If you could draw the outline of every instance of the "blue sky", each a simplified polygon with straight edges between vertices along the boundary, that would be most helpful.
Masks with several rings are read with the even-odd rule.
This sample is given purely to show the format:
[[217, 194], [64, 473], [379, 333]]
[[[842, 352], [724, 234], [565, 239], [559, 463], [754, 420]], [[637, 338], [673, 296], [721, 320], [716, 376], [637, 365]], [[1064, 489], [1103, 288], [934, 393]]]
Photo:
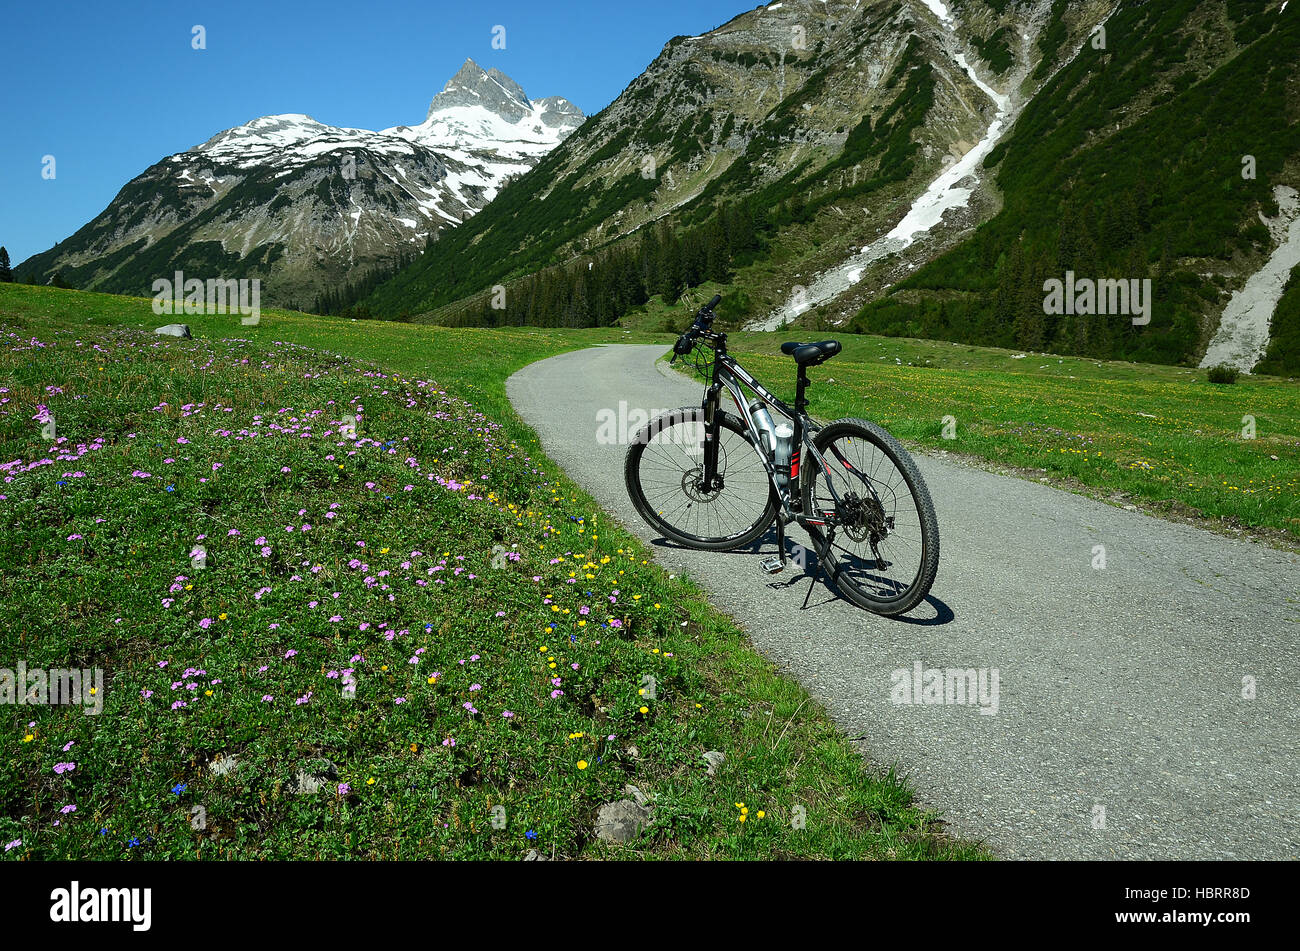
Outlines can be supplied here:
[[[531, 98], [561, 94], [590, 114], [606, 106], [657, 54], [672, 35], [704, 33], [757, 4], [756, 0], [558, 0], [434, 0], [358, 0], [178, 2], [174, 0], [6, 4], [0, 48], [0, 239], [15, 264], [67, 237], [103, 210], [125, 183], [162, 157], [201, 143], [217, 132], [269, 113], [306, 113], [327, 124], [375, 129], [423, 121], [430, 99], [469, 56], [485, 68], [496, 66], [520, 83]], [[192, 27], [205, 26], [207, 50], [191, 49]], [[492, 29], [505, 26], [506, 49], [492, 49]], [[55, 179], [42, 179], [42, 159], [54, 155]]]

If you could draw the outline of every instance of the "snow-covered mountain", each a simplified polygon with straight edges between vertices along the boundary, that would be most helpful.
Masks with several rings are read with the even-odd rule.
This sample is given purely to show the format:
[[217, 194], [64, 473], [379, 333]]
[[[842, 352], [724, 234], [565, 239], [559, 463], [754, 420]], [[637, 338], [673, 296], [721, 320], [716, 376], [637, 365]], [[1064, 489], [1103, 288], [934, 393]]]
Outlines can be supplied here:
[[530, 100], [520, 86], [497, 69], [484, 70], [469, 59], [433, 99], [423, 123], [377, 131], [329, 126], [301, 113], [267, 116], [221, 132], [190, 150], [164, 158], [126, 185], [104, 212], [67, 240], [21, 264], [20, 273], [46, 280], [57, 273], [71, 285], [86, 289], [147, 294], [154, 280], [180, 270], [199, 278], [261, 277], [264, 302], [308, 304], [321, 289], [359, 278], [369, 269], [420, 250], [428, 237], [473, 215], [495, 196], [506, 181], [530, 168], [585, 120], [579, 108], [559, 97]]

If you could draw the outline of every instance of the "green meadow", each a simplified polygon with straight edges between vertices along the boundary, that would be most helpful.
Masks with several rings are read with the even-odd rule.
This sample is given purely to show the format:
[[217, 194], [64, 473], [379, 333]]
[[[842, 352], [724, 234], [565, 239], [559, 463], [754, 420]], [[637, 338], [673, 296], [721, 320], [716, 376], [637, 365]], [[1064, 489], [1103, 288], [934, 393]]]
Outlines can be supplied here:
[[[4, 861], [71, 859], [523, 858], [533, 851], [554, 858], [983, 858], [979, 845], [953, 841], [896, 774], [866, 763], [802, 688], [776, 671], [693, 586], [656, 568], [645, 549], [543, 458], [504, 400], [504, 376], [534, 358], [601, 339], [598, 335], [476, 332], [330, 321], [269, 311], [257, 327], [240, 327], [237, 317], [188, 318], [196, 339], [157, 338], [148, 301], [10, 285], [0, 289], [0, 587], [1, 667], [103, 670], [102, 713], [89, 716], [76, 706], [5, 705], [0, 776], [0, 839]], [[653, 804], [653, 824], [623, 845], [595, 837], [600, 806], [637, 795]], [[727, 758], [710, 777], [702, 753], [716, 750]]]

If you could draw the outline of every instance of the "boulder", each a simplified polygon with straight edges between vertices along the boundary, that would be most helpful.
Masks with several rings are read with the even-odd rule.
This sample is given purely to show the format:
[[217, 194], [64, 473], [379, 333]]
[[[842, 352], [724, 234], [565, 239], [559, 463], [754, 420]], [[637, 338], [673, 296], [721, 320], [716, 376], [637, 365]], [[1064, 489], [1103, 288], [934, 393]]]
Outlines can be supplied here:
[[239, 764], [237, 754], [229, 754], [213, 761], [209, 765], [209, 770], [213, 775], [220, 776], [225, 776], [233, 773]]
[[645, 828], [651, 824], [652, 808], [641, 804], [630, 798], [602, 805], [599, 810], [595, 828], [596, 835], [602, 841], [614, 843], [625, 843], [633, 839]]

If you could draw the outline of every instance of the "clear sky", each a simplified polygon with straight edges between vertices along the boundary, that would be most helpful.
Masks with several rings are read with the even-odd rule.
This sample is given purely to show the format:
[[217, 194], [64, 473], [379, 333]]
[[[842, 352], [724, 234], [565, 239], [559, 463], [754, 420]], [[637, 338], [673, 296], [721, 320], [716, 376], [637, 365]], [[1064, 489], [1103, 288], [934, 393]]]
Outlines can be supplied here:
[[[14, 265], [64, 239], [101, 212], [126, 182], [163, 157], [195, 146], [220, 131], [270, 113], [304, 113], [331, 125], [375, 129], [422, 122], [430, 100], [468, 56], [485, 68], [496, 66], [520, 83], [531, 98], [560, 94], [591, 115], [610, 103], [674, 35], [702, 33], [757, 5], [757, 0], [433, 0], [285, 0], [198, 2], [183, 0], [105, 0], [52, 2], [6, 3], [0, 30], [0, 233]], [[206, 29], [206, 50], [191, 48], [195, 24]], [[505, 26], [505, 49], [493, 49], [493, 27]], [[54, 179], [41, 177], [45, 155], [54, 155]]]

